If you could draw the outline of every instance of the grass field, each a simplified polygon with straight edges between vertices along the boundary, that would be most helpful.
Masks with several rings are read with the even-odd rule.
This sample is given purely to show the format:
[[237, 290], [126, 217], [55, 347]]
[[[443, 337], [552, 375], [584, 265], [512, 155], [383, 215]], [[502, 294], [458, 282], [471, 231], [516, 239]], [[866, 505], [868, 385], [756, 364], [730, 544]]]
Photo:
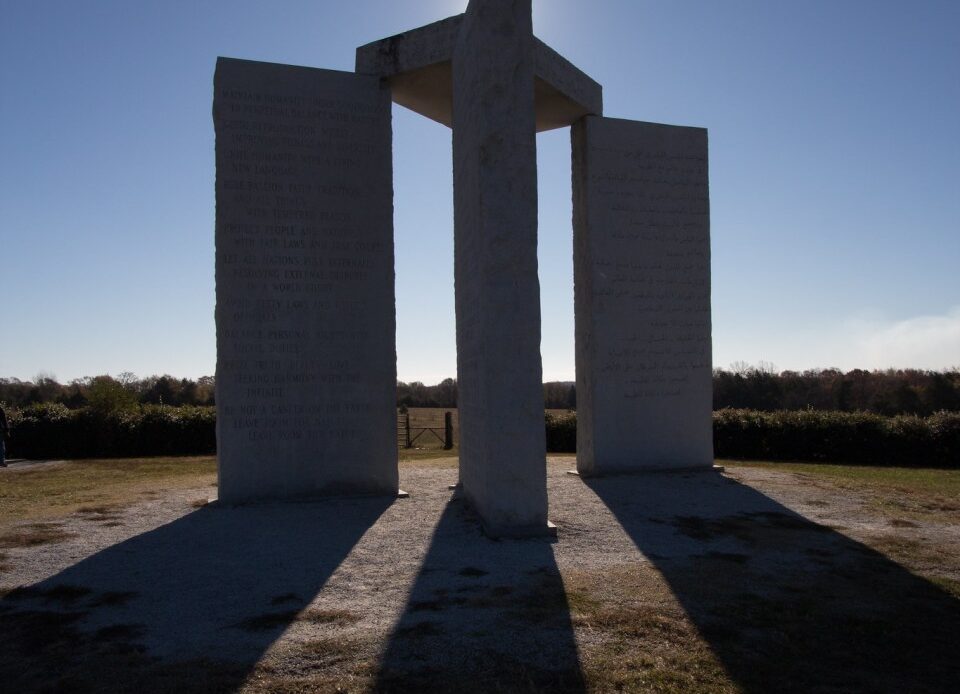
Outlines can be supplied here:
[[960, 470], [951, 470], [798, 463], [738, 461], [718, 461], [718, 464], [789, 472], [809, 479], [822, 481], [841, 488], [869, 495], [871, 506], [896, 520], [935, 518], [949, 522], [960, 523]]
[[[168, 490], [185, 489], [216, 484], [216, 459], [212, 456], [198, 457], [165, 457], [130, 459], [96, 459], [40, 464], [24, 470], [10, 469], [0, 484], [0, 532], [14, 523], [22, 521], [42, 521], [65, 517], [84, 509], [123, 506]], [[457, 450], [445, 451], [433, 449], [399, 449], [400, 464], [415, 462], [419, 464], [456, 467]]]

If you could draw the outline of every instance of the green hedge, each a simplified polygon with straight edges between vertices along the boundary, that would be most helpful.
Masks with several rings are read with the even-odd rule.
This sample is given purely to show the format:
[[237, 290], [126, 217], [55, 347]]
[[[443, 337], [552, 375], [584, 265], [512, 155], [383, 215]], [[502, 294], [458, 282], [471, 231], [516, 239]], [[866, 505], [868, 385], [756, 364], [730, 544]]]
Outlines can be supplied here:
[[[960, 412], [942, 412], [926, 417], [909, 415], [890, 417], [875, 414], [809, 410], [768, 412], [738, 409], [723, 409], [713, 413], [714, 451], [717, 458], [765, 460], [786, 460], [883, 465], [949, 467], [960, 468]], [[547, 450], [553, 452], [576, 452], [576, 417], [571, 415], [546, 416]]]
[[[887, 417], [874, 414], [807, 410], [770, 412], [724, 408], [713, 414], [714, 449], [717, 458], [773, 460], [820, 461], [881, 465], [928, 466], [960, 468], [960, 412], [943, 412], [926, 417], [908, 416]], [[176, 407], [146, 406], [102, 415], [90, 409], [70, 410], [59, 404], [43, 404], [9, 412], [12, 437], [8, 449], [8, 457], [43, 458], [70, 458], [213, 454], [215, 450], [215, 407]], [[546, 443], [549, 452], [576, 452], [576, 415], [572, 413], [546, 416]]]
[[960, 467], [960, 412], [942, 412], [925, 417], [906, 415], [889, 417], [875, 414], [809, 410], [765, 412], [735, 409], [723, 409], [714, 413], [713, 422], [715, 455], [719, 458], [814, 461], [879, 465]]
[[565, 452], [576, 453], [576, 434], [577, 424], [576, 413], [571, 411], [563, 414], [545, 414], [546, 428], [546, 451], [557, 453]]
[[190, 406], [170, 407], [147, 405], [133, 409], [101, 414], [89, 408], [72, 410], [58, 404], [38, 404], [10, 413], [11, 439], [8, 448], [8, 457], [40, 458], [135, 457], [165, 455], [201, 455], [216, 453], [215, 408]]

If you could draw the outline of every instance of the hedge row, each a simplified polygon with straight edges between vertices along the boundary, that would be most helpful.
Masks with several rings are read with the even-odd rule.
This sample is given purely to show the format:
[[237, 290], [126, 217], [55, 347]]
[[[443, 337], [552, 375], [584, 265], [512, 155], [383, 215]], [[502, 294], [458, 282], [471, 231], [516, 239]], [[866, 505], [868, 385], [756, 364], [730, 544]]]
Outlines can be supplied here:
[[182, 406], [178, 407], [151, 405], [104, 414], [98, 413], [90, 408], [71, 410], [60, 404], [38, 404], [10, 413], [11, 436], [7, 456], [42, 459], [57, 458], [132, 457], [167, 455], [202, 455], [216, 453], [215, 407]]
[[[889, 417], [870, 413], [808, 410], [767, 412], [741, 409], [722, 409], [713, 413], [714, 454], [717, 458], [757, 460], [786, 460], [881, 465], [943, 467], [960, 468], [960, 412], [942, 412], [926, 417], [907, 415]], [[547, 449], [553, 452], [576, 452], [576, 417], [573, 413], [556, 416], [547, 415]]]
[[925, 417], [912, 415], [886, 416], [871, 413], [803, 410], [767, 412], [736, 409], [725, 409], [714, 412], [713, 423], [715, 455], [719, 458], [814, 461], [861, 464], [960, 468], [960, 412], [941, 412]]
[[[960, 468], [960, 412], [943, 412], [926, 417], [908, 416], [887, 417], [868, 413], [825, 412], [812, 410], [768, 412], [725, 408], [713, 414], [714, 449], [717, 458], [813, 461], [883, 465], [928, 466]], [[176, 407], [146, 406], [102, 415], [89, 409], [71, 410], [59, 404], [43, 404], [9, 412], [12, 437], [8, 450], [8, 457], [43, 458], [67, 458], [213, 454], [216, 450], [215, 427], [215, 408], [188, 406]], [[576, 452], [576, 414], [546, 415], [547, 450], [553, 452]]]

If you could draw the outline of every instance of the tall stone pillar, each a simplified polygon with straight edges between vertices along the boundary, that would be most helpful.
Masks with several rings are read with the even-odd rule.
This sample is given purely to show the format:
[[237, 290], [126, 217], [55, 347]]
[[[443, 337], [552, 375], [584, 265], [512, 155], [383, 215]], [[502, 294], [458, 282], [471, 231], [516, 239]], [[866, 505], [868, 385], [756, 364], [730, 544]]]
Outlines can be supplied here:
[[654, 469], [709, 468], [713, 463], [710, 247], [707, 130], [588, 116], [572, 128], [577, 406], [577, 468], [583, 476]]
[[216, 139], [216, 219], [217, 437], [220, 499], [228, 502], [341, 493], [390, 494], [397, 493], [395, 312], [392, 201], [391, 107], [389, 92], [378, 78], [326, 70], [221, 58], [216, 65], [214, 108]]
[[471, 0], [461, 25], [453, 53], [453, 127], [456, 319], [460, 432], [460, 474], [464, 494], [480, 514], [486, 533], [495, 536], [518, 536], [548, 533], [540, 328], [539, 281], [537, 271], [537, 200], [534, 83], [534, 46], [530, 0]]

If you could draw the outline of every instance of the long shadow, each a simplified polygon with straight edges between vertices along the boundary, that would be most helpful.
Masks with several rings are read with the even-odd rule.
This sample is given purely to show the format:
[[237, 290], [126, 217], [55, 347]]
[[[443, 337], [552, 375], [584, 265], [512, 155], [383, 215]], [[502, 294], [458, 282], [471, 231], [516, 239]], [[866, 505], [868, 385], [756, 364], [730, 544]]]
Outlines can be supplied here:
[[401, 618], [388, 639], [377, 676], [376, 689], [383, 692], [466, 692], [521, 691], [582, 692], [585, 688], [563, 583], [548, 540], [493, 541], [480, 535], [478, 521], [459, 498], [454, 498], [444, 509]]
[[735, 682], [746, 692], [940, 692], [956, 692], [960, 682], [960, 657], [956, 654], [960, 636], [960, 601], [872, 549], [832, 529], [809, 520], [750, 487], [711, 473], [691, 475], [657, 474], [588, 480], [586, 484], [603, 500], [638, 547], [660, 570], [681, 604]]
[[394, 500], [382, 499], [333, 499], [320, 502], [231, 507], [211, 505], [94, 554], [43, 582], [12, 592], [0, 601], [0, 689], [12, 692], [53, 691], [144, 691], [235, 691], [263, 654], [309, 603], [363, 535]]

